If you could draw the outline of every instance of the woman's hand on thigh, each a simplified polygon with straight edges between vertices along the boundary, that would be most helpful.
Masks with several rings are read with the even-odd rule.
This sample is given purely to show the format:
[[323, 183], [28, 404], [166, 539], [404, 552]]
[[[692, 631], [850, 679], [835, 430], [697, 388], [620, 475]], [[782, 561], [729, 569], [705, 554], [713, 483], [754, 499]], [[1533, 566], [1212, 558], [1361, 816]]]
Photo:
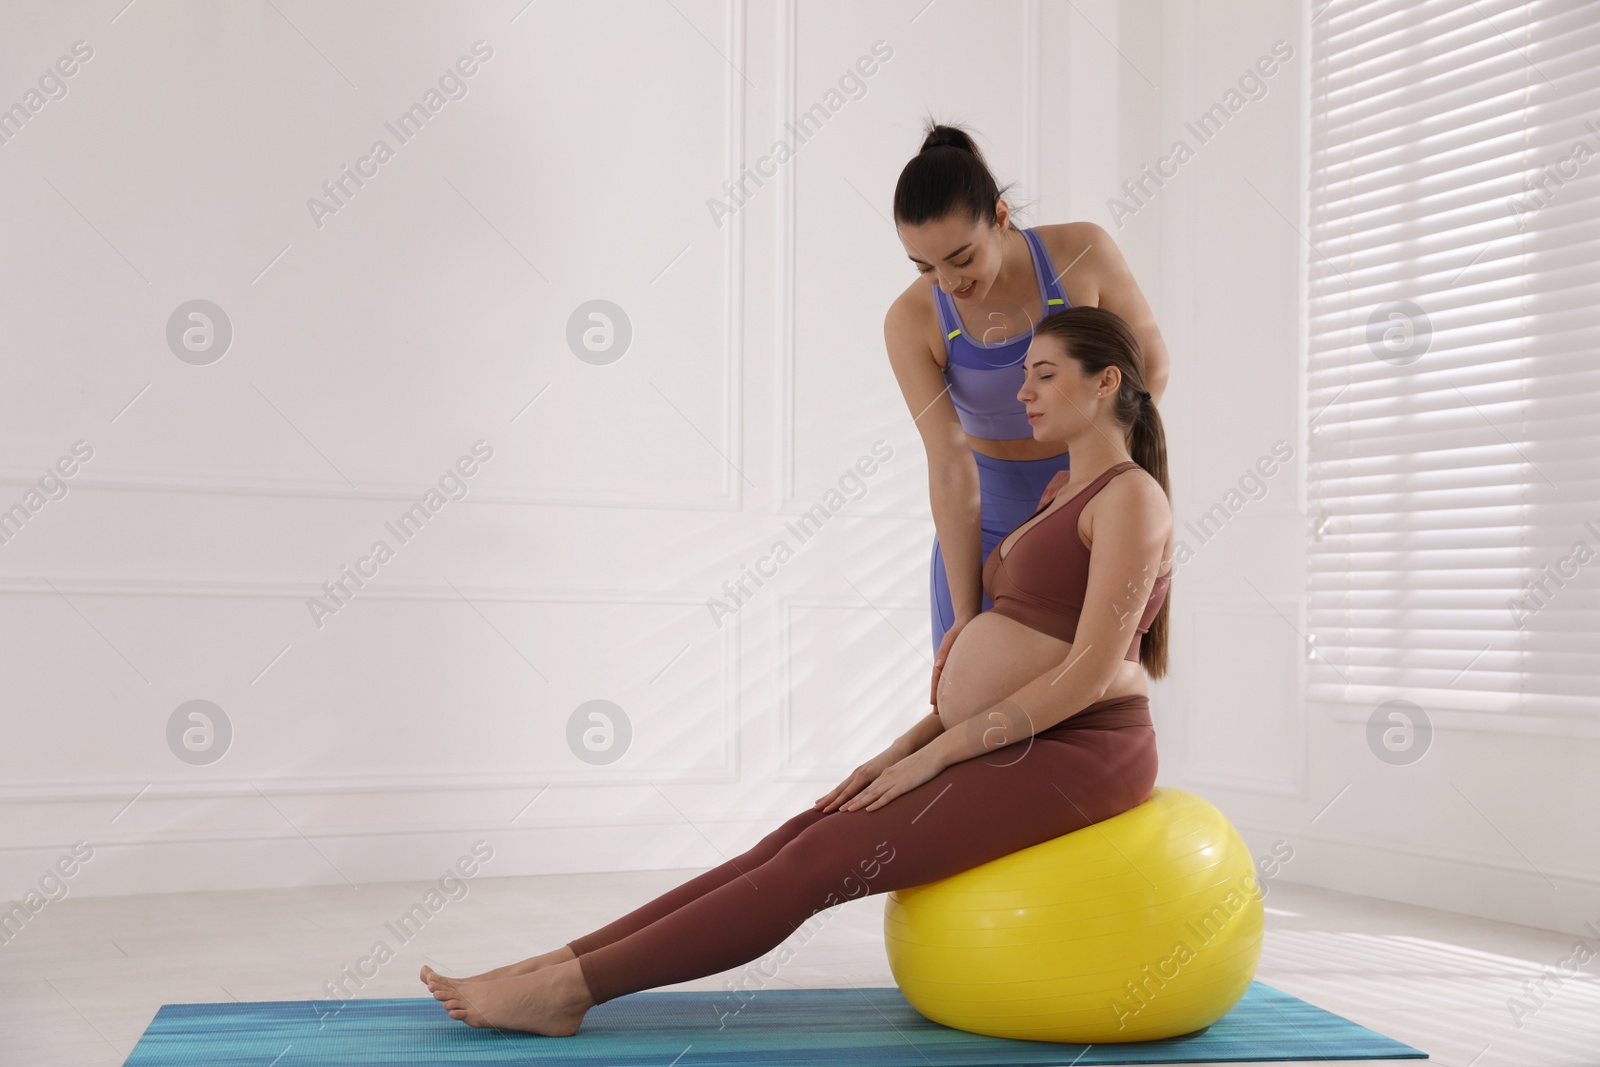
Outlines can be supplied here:
[[904, 757], [882, 771], [875, 780], [840, 810], [876, 810], [885, 806], [897, 797], [914, 789], [935, 777], [945, 767], [940, 758], [930, 750], [934, 747], [930, 745]]
[[900, 760], [904, 754], [897, 742], [876, 756], [859, 766], [842, 782], [827, 794], [815, 801], [813, 805], [826, 813], [854, 797], [865, 787], [871, 784], [888, 768]]

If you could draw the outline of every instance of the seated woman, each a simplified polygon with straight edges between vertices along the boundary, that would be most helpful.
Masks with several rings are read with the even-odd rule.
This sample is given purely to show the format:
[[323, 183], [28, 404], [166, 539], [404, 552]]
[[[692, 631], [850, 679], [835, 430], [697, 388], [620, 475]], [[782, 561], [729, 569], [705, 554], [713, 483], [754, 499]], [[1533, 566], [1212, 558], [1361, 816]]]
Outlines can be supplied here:
[[1145, 679], [1165, 673], [1167, 605], [1173, 539], [1163, 427], [1145, 384], [1139, 341], [1122, 318], [1103, 308], [1080, 306], [1054, 313], [1038, 324], [1019, 394], [1038, 439], [1066, 443], [1072, 465], [1049, 482], [1037, 511], [996, 545], [982, 568], [984, 589], [994, 603], [960, 632], [935, 683], [934, 711], [834, 789], [740, 855], [560, 949], [470, 978], [449, 979], [424, 966], [420, 976], [453, 1019], [559, 1037], [576, 1033], [588, 1008], [625, 994], [713, 974], [760, 957], [790, 937], [810, 916], [853, 897], [926, 884], [1115, 816], [1150, 799], [1158, 760]]

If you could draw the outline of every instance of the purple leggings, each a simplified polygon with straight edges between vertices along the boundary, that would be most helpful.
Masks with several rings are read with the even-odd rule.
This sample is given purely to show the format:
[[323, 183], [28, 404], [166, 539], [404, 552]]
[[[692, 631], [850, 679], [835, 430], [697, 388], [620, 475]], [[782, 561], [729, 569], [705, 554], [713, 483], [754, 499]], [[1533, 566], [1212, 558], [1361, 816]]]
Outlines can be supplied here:
[[782, 824], [745, 853], [686, 882], [598, 930], [569, 942], [596, 1005], [630, 993], [715, 974], [755, 959], [787, 940], [813, 915], [849, 899], [929, 883], [1117, 815], [1150, 798], [1157, 773], [1156, 741], [1145, 695], [1104, 700], [1029, 739], [953, 765], [879, 809], [823, 812], [812, 806]]

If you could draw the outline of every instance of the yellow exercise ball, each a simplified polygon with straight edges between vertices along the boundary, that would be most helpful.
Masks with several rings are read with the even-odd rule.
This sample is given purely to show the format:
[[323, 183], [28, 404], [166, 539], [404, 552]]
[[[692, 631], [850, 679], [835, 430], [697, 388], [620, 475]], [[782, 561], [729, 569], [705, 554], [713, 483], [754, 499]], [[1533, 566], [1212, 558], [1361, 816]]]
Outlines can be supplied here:
[[883, 928], [891, 971], [903, 995], [922, 1016], [946, 1026], [988, 1036], [1057, 1042], [1104, 1043], [1156, 1040], [1198, 1031], [1225, 1015], [1248, 990], [1259, 962], [1263, 931], [1262, 893], [1247, 847], [1228, 819], [1206, 800], [1182, 790], [1158, 787], [1148, 801], [1119, 815], [934, 882], [888, 893]]

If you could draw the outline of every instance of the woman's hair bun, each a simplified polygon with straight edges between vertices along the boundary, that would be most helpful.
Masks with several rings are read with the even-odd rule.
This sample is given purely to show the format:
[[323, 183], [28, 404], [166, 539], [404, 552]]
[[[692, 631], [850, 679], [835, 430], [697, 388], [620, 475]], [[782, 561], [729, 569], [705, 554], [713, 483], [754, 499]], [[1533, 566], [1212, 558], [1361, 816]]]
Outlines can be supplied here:
[[977, 155], [975, 146], [967, 134], [958, 128], [944, 125], [934, 125], [927, 134], [920, 151], [926, 151], [931, 148], [941, 146], [951, 146]]

